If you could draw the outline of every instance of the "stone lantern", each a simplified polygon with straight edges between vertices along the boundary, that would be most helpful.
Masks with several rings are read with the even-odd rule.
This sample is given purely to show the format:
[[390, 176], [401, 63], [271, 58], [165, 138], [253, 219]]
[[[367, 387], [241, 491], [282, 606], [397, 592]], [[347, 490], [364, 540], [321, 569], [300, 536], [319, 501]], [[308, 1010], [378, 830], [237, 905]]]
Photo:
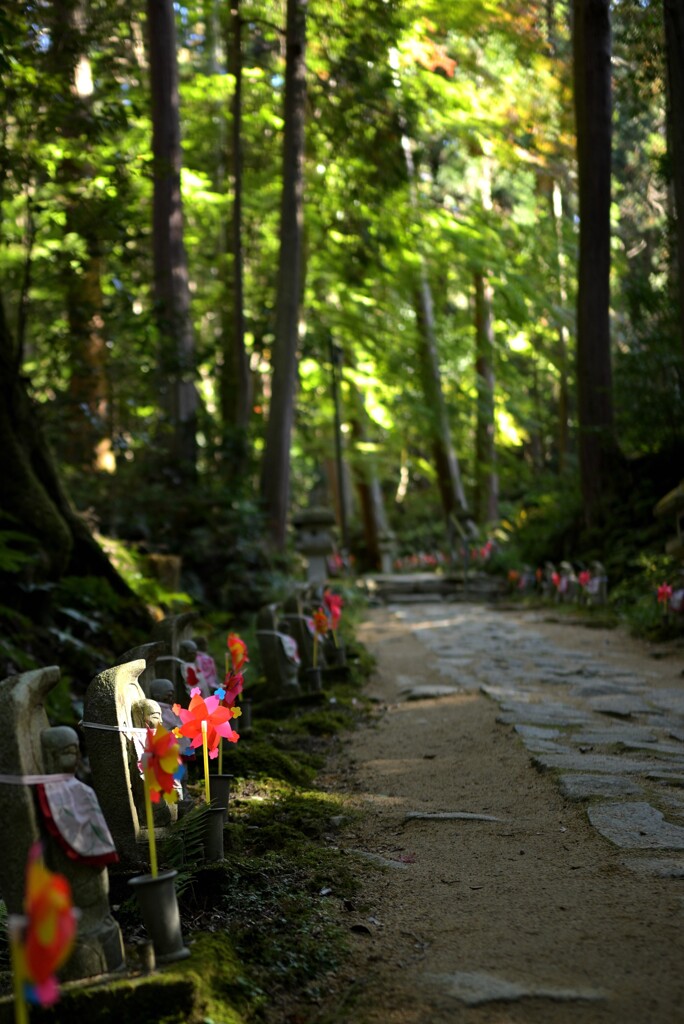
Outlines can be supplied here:
[[307, 561], [307, 579], [310, 584], [323, 584], [328, 576], [327, 558], [335, 552], [335, 541], [334, 536], [335, 516], [329, 509], [322, 507], [313, 507], [294, 514], [293, 523], [296, 533], [295, 546]]

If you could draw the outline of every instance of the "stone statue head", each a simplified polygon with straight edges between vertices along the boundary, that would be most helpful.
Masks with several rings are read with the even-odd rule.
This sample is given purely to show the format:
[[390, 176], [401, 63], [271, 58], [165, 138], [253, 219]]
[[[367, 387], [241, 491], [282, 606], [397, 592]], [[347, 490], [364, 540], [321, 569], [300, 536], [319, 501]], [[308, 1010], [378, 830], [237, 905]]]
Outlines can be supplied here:
[[75, 771], [78, 762], [80, 751], [78, 735], [75, 730], [67, 726], [49, 727], [41, 731], [41, 746], [45, 772], [49, 774], [71, 773]]
[[178, 651], [178, 655], [180, 659], [186, 662], [194, 662], [198, 650], [197, 645], [193, 640], [185, 639], [179, 644]]
[[153, 729], [162, 724], [162, 712], [159, 703], [155, 700], [149, 699], [146, 699], [135, 702], [132, 706], [132, 714], [135, 727], [140, 728], [148, 727]]
[[152, 699], [162, 704], [170, 704], [174, 702], [175, 692], [174, 684], [170, 679], [156, 679], [151, 683], [150, 691]]

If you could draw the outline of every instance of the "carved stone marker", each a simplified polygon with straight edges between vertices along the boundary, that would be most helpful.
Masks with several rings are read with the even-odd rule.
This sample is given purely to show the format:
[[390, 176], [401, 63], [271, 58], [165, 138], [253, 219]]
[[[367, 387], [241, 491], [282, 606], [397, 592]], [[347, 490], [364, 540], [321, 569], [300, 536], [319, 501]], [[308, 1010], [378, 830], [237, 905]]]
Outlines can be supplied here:
[[153, 632], [153, 639], [167, 643], [167, 650], [159, 666], [159, 672], [154, 674], [168, 676], [174, 683], [176, 694], [176, 700], [184, 706], [188, 705], [188, 693], [181, 668], [183, 662], [194, 660], [194, 653], [189, 659], [186, 651], [181, 652], [181, 644], [185, 641], [192, 640], [192, 626], [197, 617], [197, 612], [186, 612], [181, 614], [167, 617], [154, 625]]
[[[282, 623], [286, 626], [288, 634], [296, 640], [302, 671], [313, 667], [314, 635], [311, 620], [311, 613], [307, 614], [304, 606], [298, 595], [291, 595], [285, 602], [283, 606]], [[323, 655], [323, 645], [319, 644], [317, 660], [317, 666], [322, 668], [325, 663]]]
[[138, 680], [145, 667], [145, 661], [137, 660], [102, 671], [92, 680], [85, 694], [83, 724], [94, 786], [121, 859], [122, 865], [139, 869], [148, 867], [147, 830], [141, 826], [143, 820], [136, 805], [136, 790], [140, 782], [134, 738], [136, 704], [140, 709], [146, 699]]
[[262, 663], [271, 692], [277, 696], [296, 696], [301, 693], [298, 676], [300, 660], [296, 642], [293, 637], [283, 631], [278, 619], [276, 605], [272, 604], [262, 608], [258, 614], [256, 634]]

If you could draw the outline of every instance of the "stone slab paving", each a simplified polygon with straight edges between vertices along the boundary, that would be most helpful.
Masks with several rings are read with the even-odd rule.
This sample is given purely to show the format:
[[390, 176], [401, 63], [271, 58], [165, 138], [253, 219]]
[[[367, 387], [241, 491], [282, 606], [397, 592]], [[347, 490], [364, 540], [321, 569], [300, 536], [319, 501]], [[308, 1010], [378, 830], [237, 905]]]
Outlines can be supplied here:
[[[479, 689], [499, 704], [498, 722], [513, 726], [537, 768], [557, 773], [560, 790], [569, 800], [586, 801], [589, 821], [607, 839], [623, 849], [656, 851], [684, 850], [684, 827], [669, 818], [684, 819], [684, 688], [659, 685], [659, 664], [641, 674], [589, 652], [552, 647], [535, 629], [533, 620], [521, 624], [480, 605], [450, 607], [403, 607], [394, 609], [438, 660], [440, 673], [463, 689]], [[683, 861], [650, 857], [648, 867], [643, 859], [632, 858], [624, 863], [639, 865], [635, 870], [663, 872], [663, 877], [679, 878]]]
[[582, 1001], [599, 1001], [606, 998], [606, 993], [598, 990], [577, 988], [558, 988], [551, 986], [541, 986], [513, 981], [483, 972], [469, 971], [458, 971], [444, 974], [430, 973], [424, 975], [423, 979], [428, 985], [436, 987], [467, 1006], [477, 1006], [492, 1002], [516, 1002], [529, 999], [541, 999], [566, 1003]]

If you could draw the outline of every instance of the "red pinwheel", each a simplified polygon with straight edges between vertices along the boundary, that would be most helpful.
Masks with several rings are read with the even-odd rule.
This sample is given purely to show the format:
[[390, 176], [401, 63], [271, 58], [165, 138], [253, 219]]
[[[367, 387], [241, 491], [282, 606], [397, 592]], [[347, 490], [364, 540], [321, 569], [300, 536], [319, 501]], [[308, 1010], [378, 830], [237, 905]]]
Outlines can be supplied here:
[[591, 580], [591, 572], [587, 570], [582, 570], [578, 575], [578, 582], [580, 586], [584, 589], [588, 586]]
[[206, 722], [206, 743], [210, 758], [217, 758], [220, 739], [224, 738], [231, 742], [237, 742], [239, 735], [230, 727], [230, 719], [234, 717], [233, 709], [222, 705], [220, 698], [216, 695], [206, 698], [202, 697], [198, 688], [191, 692], [191, 700], [188, 709], [184, 709], [177, 705], [173, 705], [173, 710], [181, 719], [182, 725], [177, 728], [177, 733], [190, 739], [192, 748], [198, 748], [203, 745], [205, 732], [201, 723]]
[[31, 987], [27, 996], [45, 1007], [57, 1001], [58, 987], [55, 974], [68, 958], [73, 946], [76, 930], [76, 917], [74, 912], [70, 887], [66, 878], [49, 870], [43, 862], [40, 844], [35, 844], [30, 850], [26, 878], [25, 912], [28, 919], [26, 929], [23, 956], [25, 977]]
[[551, 580], [553, 585], [557, 588], [560, 586], [561, 578], [559, 573], [554, 571], [551, 575]]
[[342, 597], [329, 590], [325, 590], [323, 597], [324, 603], [329, 614], [333, 632], [337, 629], [341, 617], [342, 611], [343, 601]]
[[160, 725], [154, 730], [148, 728], [145, 749], [141, 759], [141, 764], [152, 803], [158, 803], [162, 795], [166, 803], [175, 803], [179, 795], [173, 783], [185, 770], [181, 760], [179, 744], [174, 734]]
[[239, 673], [240, 669], [249, 661], [247, 647], [245, 643], [239, 635], [231, 632], [228, 636], [227, 640], [227, 644], [233, 668], [233, 673]]
[[657, 588], [657, 600], [658, 604], [662, 604], [663, 606], [667, 607], [672, 596], [673, 590], [672, 586], [665, 582]]

